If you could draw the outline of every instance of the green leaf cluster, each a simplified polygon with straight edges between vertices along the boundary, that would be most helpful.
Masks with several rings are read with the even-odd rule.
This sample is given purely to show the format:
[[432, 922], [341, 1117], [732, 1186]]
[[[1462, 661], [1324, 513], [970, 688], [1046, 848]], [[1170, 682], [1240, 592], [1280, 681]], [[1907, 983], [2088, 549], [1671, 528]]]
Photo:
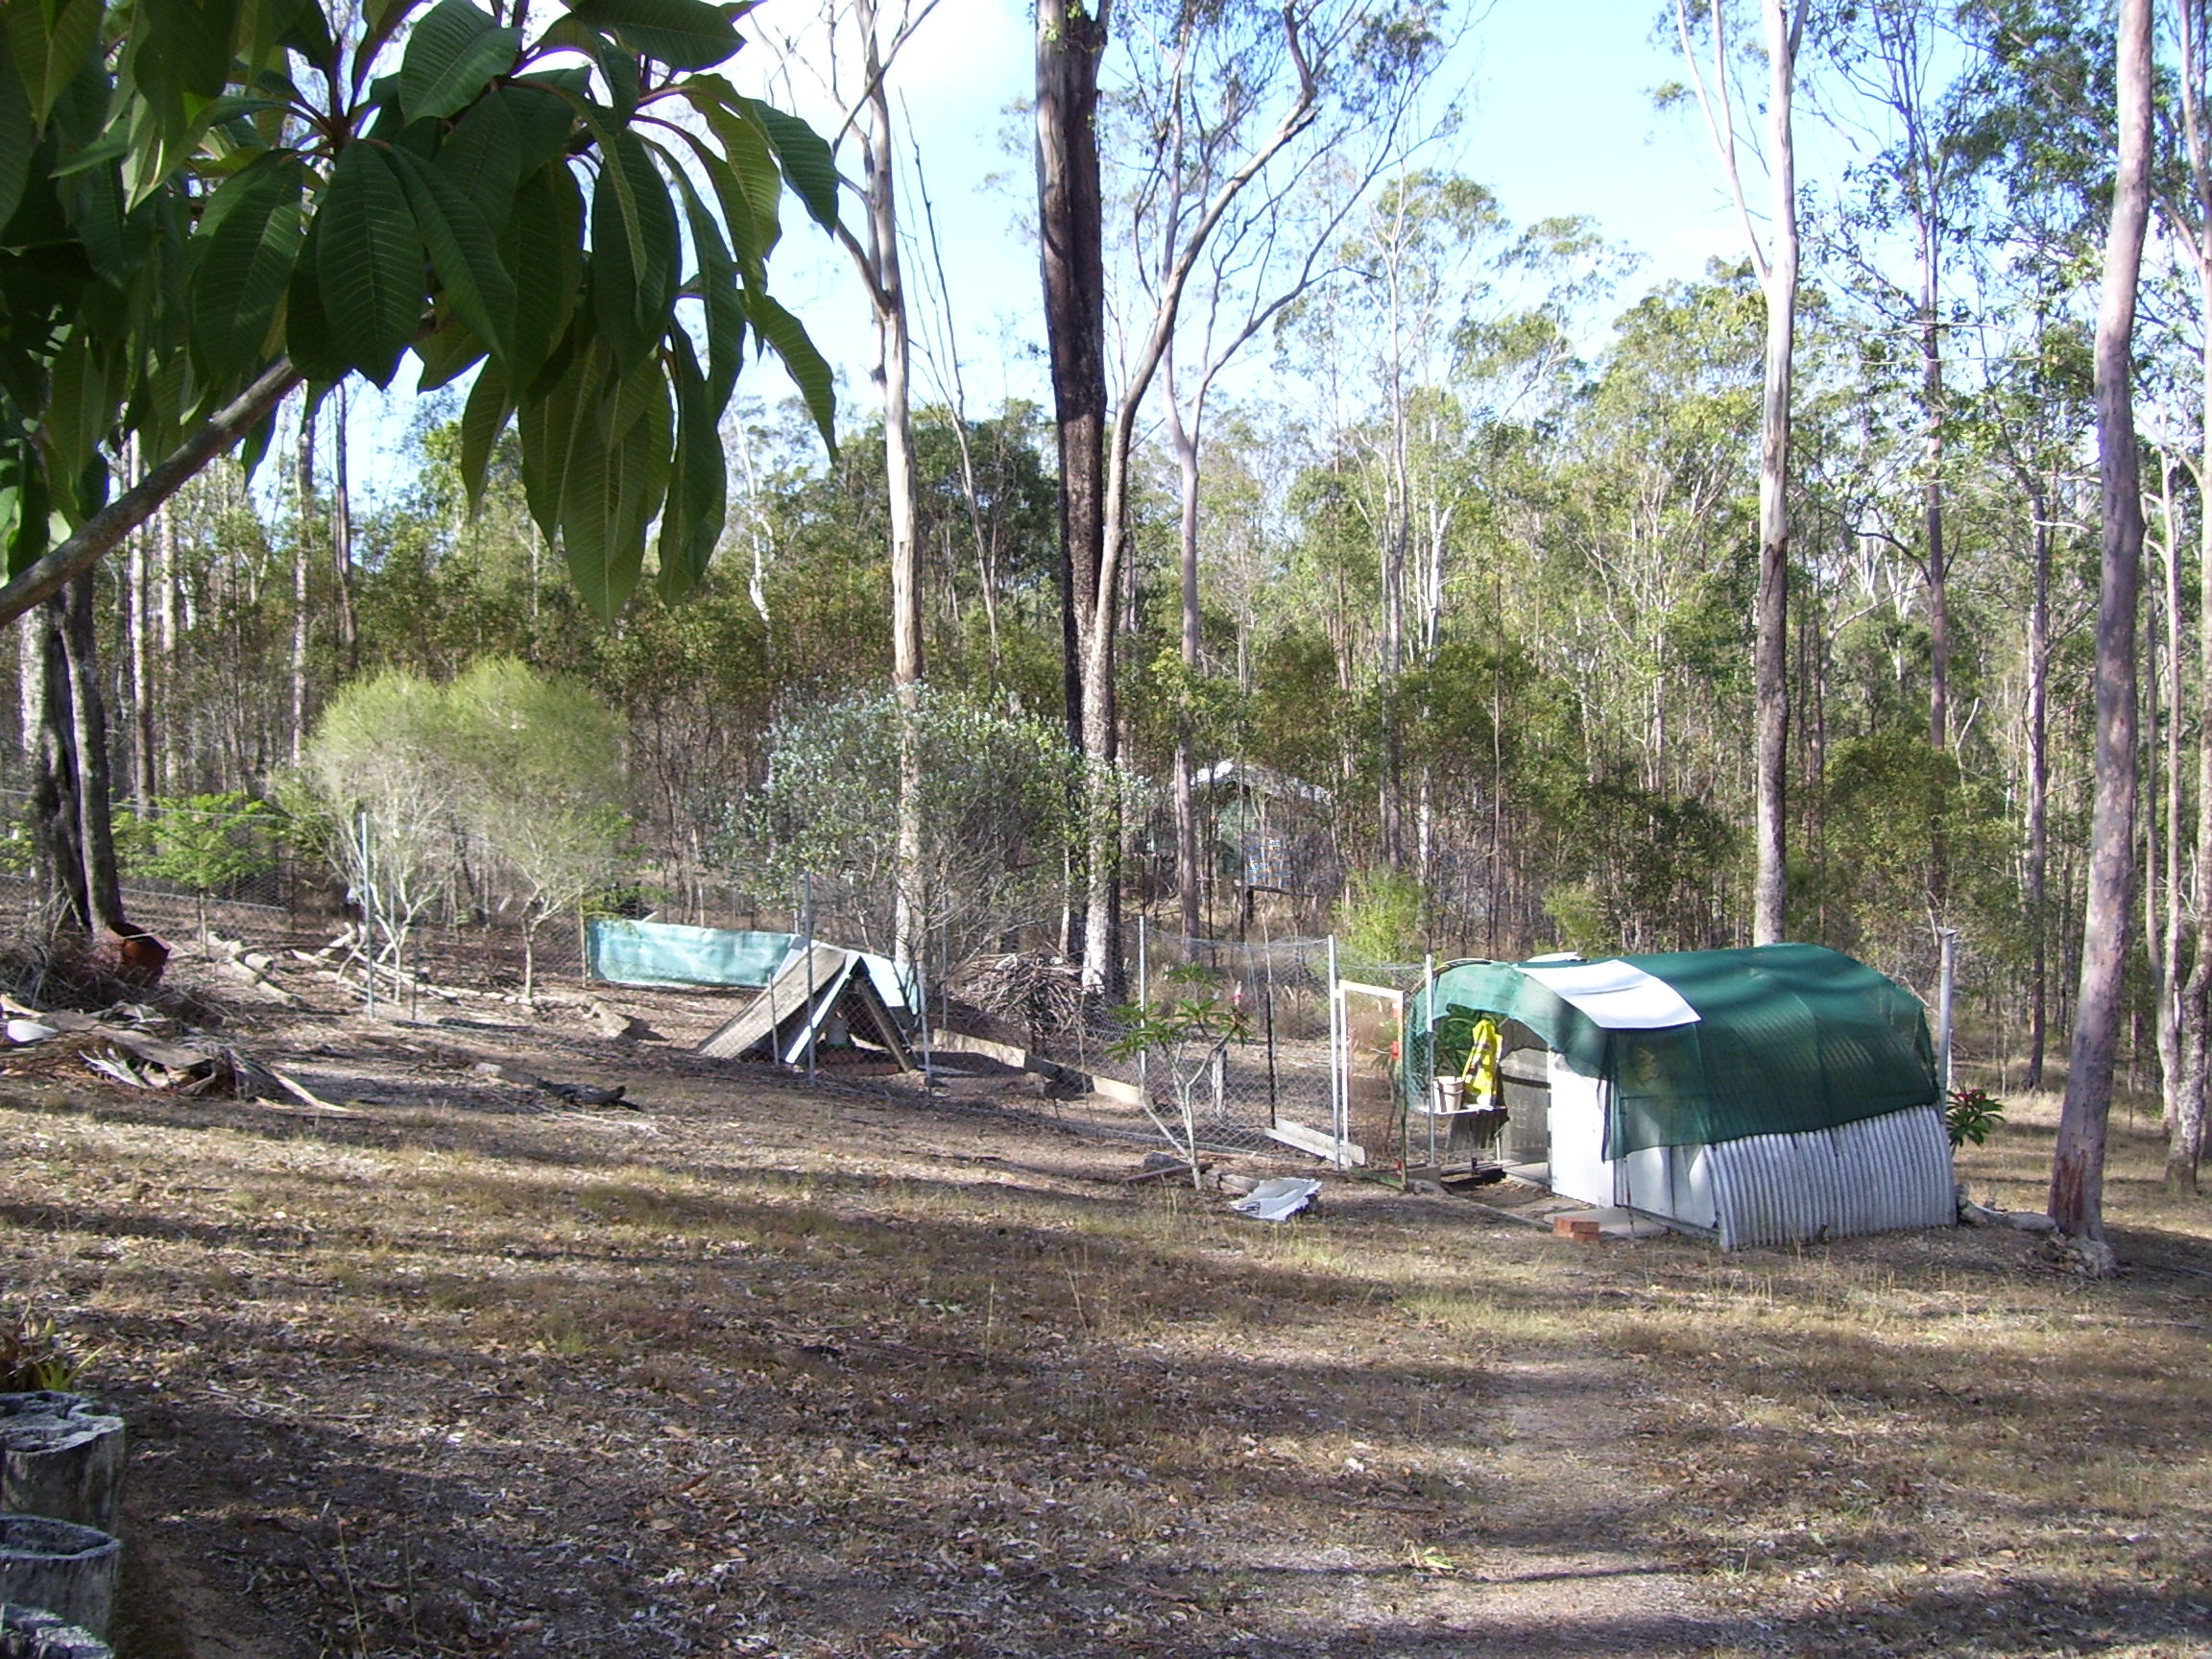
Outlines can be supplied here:
[[738, 7], [695, 0], [581, 0], [534, 32], [499, 0], [373, 0], [358, 13], [316, 0], [3, 0], [0, 32], [0, 537], [12, 574], [105, 502], [111, 464], [127, 433], [152, 460], [286, 360], [317, 397], [350, 373], [389, 386], [411, 352], [428, 389], [472, 374], [463, 468], [472, 496], [501, 431], [517, 423], [533, 516], [594, 608], [613, 615], [638, 583], [652, 541], [662, 592], [673, 597], [696, 586], [719, 539], [726, 508], [720, 425], [748, 347], [783, 361], [827, 443], [834, 435], [830, 372], [798, 322], [771, 296], [766, 276], [786, 187], [818, 224], [835, 226], [837, 183], [828, 146], [802, 122], [738, 91], [714, 69], [739, 50]]

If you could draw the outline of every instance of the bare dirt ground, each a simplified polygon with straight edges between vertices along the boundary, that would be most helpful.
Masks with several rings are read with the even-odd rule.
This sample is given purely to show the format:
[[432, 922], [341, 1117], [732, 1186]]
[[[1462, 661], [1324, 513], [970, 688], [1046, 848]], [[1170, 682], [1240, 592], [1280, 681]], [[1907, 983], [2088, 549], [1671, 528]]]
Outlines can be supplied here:
[[[1452, 1200], [1332, 1180], [1317, 1214], [1269, 1227], [1174, 1185], [1127, 1186], [1139, 1148], [1081, 1141], [1030, 1115], [799, 1081], [683, 1053], [731, 1003], [617, 995], [676, 1043], [601, 1041], [571, 987], [537, 1020], [502, 1003], [422, 1008], [465, 1024], [372, 1022], [301, 969], [272, 971], [310, 1007], [238, 1015], [225, 1033], [336, 1108], [180, 1099], [23, 1057], [0, 1087], [0, 1267], [10, 1304], [33, 1304], [99, 1354], [86, 1383], [132, 1424], [126, 1655], [301, 1659], [308, 1655], [1289, 1655], [2212, 1654], [2212, 1371], [2206, 1348], [2212, 1207], [2156, 1200], [2149, 1138], [2123, 1134], [2113, 1190], [2127, 1278], [2092, 1286], [2052, 1268], [2024, 1235], [1961, 1230], [1726, 1257], [1686, 1238], [1577, 1246]], [[2049, 1135], [2038, 1106], [1964, 1165], [1984, 1195], [2025, 1207]], [[494, 1062], [568, 1084], [625, 1085], [637, 1109], [581, 1108], [479, 1069]]]

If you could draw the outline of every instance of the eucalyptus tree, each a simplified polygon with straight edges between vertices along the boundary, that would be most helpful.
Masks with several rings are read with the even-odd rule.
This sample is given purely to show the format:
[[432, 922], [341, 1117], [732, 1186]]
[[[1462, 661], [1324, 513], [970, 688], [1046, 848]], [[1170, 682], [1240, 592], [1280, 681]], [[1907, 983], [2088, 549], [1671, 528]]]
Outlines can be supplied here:
[[[1863, 126], [1876, 148], [1871, 159], [1850, 171], [1856, 199], [1839, 199], [1820, 240], [1856, 300], [1911, 339], [1916, 356], [1921, 453], [1918, 466], [1919, 571], [1926, 594], [1930, 658], [1928, 724], [1931, 744], [1943, 749], [1951, 741], [1949, 583], [1956, 553], [1946, 545], [1944, 508], [1947, 425], [1945, 266], [1953, 246], [1971, 232], [1970, 147], [1966, 141], [1973, 105], [1951, 97], [1945, 67], [1961, 44], [1935, 0], [1873, 0], [1824, 14], [1816, 31], [1841, 97], [1822, 101], [1840, 127]], [[1893, 276], [1885, 246], [1901, 225], [1908, 239], [1909, 275]]]
[[[639, 581], [650, 539], [664, 592], [696, 584], [719, 538], [726, 491], [719, 426], [749, 337], [783, 357], [829, 437], [830, 376], [798, 322], [770, 296], [765, 272], [787, 182], [824, 227], [836, 222], [836, 175], [817, 134], [711, 72], [742, 44], [729, 11], [701, 0], [583, 0], [532, 29], [523, 0], [489, 12], [467, 0], [352, 9], [296, 0], [267, 6], [71, 0], [8, 7], [0, 102], [0, 535], [9, 562], [0, 620], [12, 619], [87, 571], [211, 459], [244, 441], [257, 459], [278, 402], [303, 383], [312, 400], [355, 374], [389, 387], [411, 351], [429, 388], [475, 372], [466, 415], [465, 470], [476, 489], [498, 433], [517, 423], [531, 512], [591, 604], [611, 615]], [[111, 500], [112, 459], [129, 435], [153, 464]]]
[[[1101, 703], [1096, 716], [1110, 733], [1115, 722], [1112, 678], [1091, 686], [1083, 672], [1085, 621], [1099, 609], [1105, 546], [1106, 391], [1104, 211], [1097, 123], [1100, 79], [1113, 0], [1036, 0], [1036, 173], [1043, 304], [1052, 392], [1059, 479], [1061, 626], [1063, 707], [1071, 754], [1084, 755], [1091, 717], [1086, 699]], [[1090, 951], [1087, 931], [1094, 909], [1101, 910], [1108, 938], [1099, 943], [1099, 961], [1118, 974], [1118, 885], [1112, 859], [1099, 877], [1084, 867], [1105, 854], [1095, 834], [1070, 848], [1070, 894], [1063, 924], [1063, 949]]]
[[[888, 523], [893, 689], [909, 714], [917, 710], [925, 668], [921, 546], [911, 397], [912, 326], [902, 263], [891, 85], [895, 60], [934, 9], [935, 0], [902, 5], [896, 18], [885, 19], [877, 0], [852, 0], [825, 8], [822, 20], [830, 66], [829, 90], [839, 107], [832, 152], [853, 135], [858, 147], [858, 190], [867, 219], [861, 234], [840, 224], [835, 232], [852, 260], [869, 302], [875, 348], [869, 374], [879, 398]], [[908, 867], [899, 892], [918, 892], [923, 880], [919, 736], [910, 720], [904, 746], [904, 776], [899, 802], [900, 841]], [[917, 914], [902, 897], [891, 952], [902, 969], [911, 970], [919, 939]], [[840, 73], [848, 51], [856, 57], [857, 84], [848, 88]], [[796, 41], [786, 55], [798, 57]]]
[[2108, 1270], [2112, 1252], [2104, 1242], [2103, 1182], [2109, 1108], [2133, 916], [2137, 712], [2136, 633], [2140, 557], [2144, 534], [2131, 384], [2136, 298], [2152, 195], [2152, 62], [2151, 0], [2121, 0], [2116, 39], [2117, 157], [2095, 347], [2095, 385], [2102, 506], [2101, 599], [2096, 637], [2095, 788], [2078, 1007], [2050, 1190], [2051, 1211], [2063, 1232], [2093, 1246], [2089, 1265]]
[[[1134, 315], [1122, 319], [1128, 347], [1114, 414], [1094, 447], [1086, 422], [1103, 410], [1103, 352], [1094, 380], [1087, 353], [1103, 343], [1103, 287], [1093, 308], [1089, 238], [1098, 202], [1096, 132], [1070, 133], [1068, 123], [1085, 109], [1094, 115], [1099, 52], [1106, 44], [1106, 15], [1076, 17], [1052, 3], [1040, 7], [1040, 218], [1046, 255], [1046, 318], [1063, 424], [1063, 488], [1069, 501], [1070, 560], [1067, 625], [1075, 672], [1070, 676], [1070, 707], [1079, 709], [1088, 793], [1083, 973], [1086, 987], [1112, 996], [1120, 990], [1118, 733], [1114, 701], [1119, 584], [1127, 570], [1139, 417], [1175, 334], [1185, 297], [1207, 251], [1248, 190], [1333, 108], [1358, 107], [1424, 63], [1434, 42], [1425, 14], [1385, 0], [1298, 0], [1278, 10], [1241, 0], [1226, 5], [1166, 0], [1156, 15], [1160, 39], [1186, 40], [1204, 55], [1244, 60], [1222, 84], [1236, 96], [1211, 156], [1158, 238], [1157, 286]], [[1096, 476], [1096, 568], [1082, 569], [1091, 533], [1087, 503]]]
[[[1318, 283], [1339, 278], [1337, 232], [1379, 180], [1453, 123], [1422, 128], [1416, 108], [1442, 53], [1425, 4], [1377, 15], [1364, 26], [1377, 46], [1365, 82], [1322, 86], [1312, 117], [1276, 113], [1277, 88], [1310, 76], [1300, 29], [1311, 33], [1319, 13], [1292, 27], [1267, 8], [1193, 4], [1129, 5], [1119, 36], [1122, 68], [1107, 100], [1118, 237], [1127, 266], [1118, 315], [1142, 352], [1167, 318], [1158, 360], [1166, 432], [1175, 463], [1179, 527], [1180, 650], [1187, 678], [1200, 672], [1199, 530], [1202, 459], [1210, 397], [1240, 352]], [[1174, 760], [1178, 881], [1186, 932], [1198, 932], [1200, 903], [1191, 734], [1182, 721]], [[1202, 242], [1186, 240], [1238, 169], [1275, 141], [1268, 120], [1291, 137], [1228, 203]], [[1142, 387], [1120, 398], [1125, 413], [1142, 401]]]
[[[2212, 132], [2208, 132], [2207, 93], [2212, 87], [2212, 56], [2205, 39], [2212, 24], [2200, 0], [2181, 0], [2175, 10], [2179, 59], [2176, 81], [2190, 189], [2185, 209], [2169, 204], [2167, 217], [2189, 254], [2197, 280], [2200, 344], [2199, 421], [2193, 469], [2197, 494], [2200, 579], [2198, 649], [2200, 698], [2197, 766], [2198, 803], [2192, 877], [2194, 954], [2187, 975], [2180, 976], [2176, 949], [2167, 952], [2167, 973], [2180, 979], [2175, 992], [2182, 1067], [2165, 1176], [2170, 1191], [2195, 1194], [2205, 1145], [2208, 1094], [2212, 1094], [2212, 938], [2207, 929], [2207, 909], [2212, 907], [2212, 514], [2204, 505], [2205, 491], [2212, 486]], [[2178, 687], [2181, 672], [2177, 592], [2168, 605], [2176, 640], [2169, 671]], [[2177, 590], [2179, 548], [2169, 542], [2168, 563]], [[2177, 797], [2180, 770], [2177, 751], [2172, 776]], [[2177, 821], [2179, 799], [2172, 806]]]
[[1731, 193], [1767, 303], [1767, 330], [1760, 453], [1760, 562], [1755, 613], [1756, 770], [1757, 784], [1752, 936], [1755, 944], [1777, 943], [1786, 936], [1789, 738], [1788, 624], [1790, 434], [1792, 360], [1800, 265], [1800, 238], [1793, 129], [1793, 94], [1809, 0], [1759, 0], [1767, 71], [1765, 160], [1768, 186], [1769, 233], [1764, 239], [1754, 226], [1740, 158], [1730, 46], [1732, 30], [1721, 0], [1713, 0], [1705, 22], [1713, 62], [1707, 70], [1694, 40], [1689, 0], [1676, 0], [1677, 32], [1683, 59]]

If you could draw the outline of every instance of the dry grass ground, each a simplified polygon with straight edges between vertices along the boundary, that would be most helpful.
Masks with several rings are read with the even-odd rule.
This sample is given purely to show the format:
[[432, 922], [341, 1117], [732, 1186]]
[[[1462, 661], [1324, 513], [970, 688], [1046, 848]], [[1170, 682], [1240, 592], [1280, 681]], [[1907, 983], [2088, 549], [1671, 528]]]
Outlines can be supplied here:
[[[2207, 1365], [2208, 1207], [2158, 1200], [2152, 1142], [2124, 1138], [2111, 1188], [2127, 1278], [2088, 1285], [2047, 1267], [2023, 1235], [1957, 1231], [1725, 1257], [1688, 1239], [1576, 1247], [1451, 1201], [1333, 1183], [1319, 1215], [1270, 1228], [1174, 1188], [1123, 1186], [1137, 1155], [1009, 1117], [953, 1113], [581, 1038], [582, 1022], [457, 1034], [373, 1024], [334, 1009], [239, 1034], [347, 1112], [180, 1102], [73, 1077], [0, 1076], [0, 1265], [8, 1286], [102, 1351], [91, 1382], [132, 1420], [133, 1652], [151, 1655], [1118, 1655], [2212, 1654], [2212, 1365]], [[461, 1039], [567, 1081], [628, 1083], [641, 1112], [575, 1112], [473, 1070]], [[1963, 1164], [1983, 1193], [2026, 1207], [2050, 1131], [2033, 1110]]]

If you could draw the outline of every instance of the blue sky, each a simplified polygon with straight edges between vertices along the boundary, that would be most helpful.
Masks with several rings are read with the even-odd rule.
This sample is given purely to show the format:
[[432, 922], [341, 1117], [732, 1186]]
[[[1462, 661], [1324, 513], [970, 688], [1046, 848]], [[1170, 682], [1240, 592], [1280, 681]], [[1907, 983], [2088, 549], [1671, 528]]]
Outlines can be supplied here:
[[[1646, 260], [1622, 298], [1661, 279], [1697, 276], [1711, 256], [1742, 257], [1743, 240], [1695, 110], [1655, 110], [1650, 91], [1682, 72], [1671, 39], [1652, 40], [1653, 0], [1498, 0], [1471, 22], [1438, 84], [1461, 89], [1465, 117], [1458, 133], [1426, 159], [1487, 183], [1514, 221], [1581, 214]], [[897, 64], [892, 83], [926, 168], [955, 314], [971, 408], [991, 408], [1005, 395], [1043, 398], [1045, 386], [1035, 252], [1019, 226], [1033, 192], [1025, 119], [1010, 112], [1033, 88], [1032, 11], [1021, 0], [940, 0]], [[868, 419], [869, 313], [846, 254], [795, 211], [772, 273], [779, 292], [844, 375], [844, 418]], [[778, 53], [756, 44], [737, 61], [743, 81], [830, 126], [805, 31], [815, 11], [809, 0], [766, 0], [747, 25], [757, 35], [800, 35], [799, 59], [777, 70]], [[368, 495], [394, 479], [412, 399], [404, 378], [389, 396], [359, 388], [353, 417]], [[750, 371], [740, 393], [775, 402], [789, 394], [780, 371], [769, 364]], [[916, 364], [917, 397], [933, 397], [927, 368]], [[917, 225], [920, 205], [909, 188], [902, 210]], [[908, 288], [921, 286], [909, 256]]]
[[[1743, 245], [1709, 144], [1694, 111], [1656, 111], [1649, 92], [1681, 73], [1672, 44], [1650, 39], [1657, 10], [1648, 0], [1501, 0], [1469, 27], [1440, 84], [1464, 87], [1465, 123], [1450, 144], [1428, 158], [1489, 184], [1516, 222], [1570, 213], [1595, 219], [1606, 236], [1633, 247], [1647, 262], [1633, 285], [1700, 273], [1712, 255], [1741, 256]], [[1016, 0], [938, 0], [892, 77], [925, 160], [952, 290], [972, 398], [989, 404], [1004, 392], [1036, 397], [1043, 387], [1036, 256], [1015, 223], [1033, 187], [1026, 151], [1009, 156], [1006, 137], [1025, 138], [1027, 128], [1006, 111], [1029, 93], [1033, 73], [1031, 12]], [[846, 373], [853, 401], [865, 399], [868, 314], [844, 254], [803, 227], [779, 253], [776, 283]], [[799, 15], [798, 0], [771, 0], [754, 18], [763, 28]], [[820, 120], [828, 107], [809, 103], [804, 71], [789, 84], [805, 112]], [[756, 395], [768, 395], [772, 370], [754, 384]]]

